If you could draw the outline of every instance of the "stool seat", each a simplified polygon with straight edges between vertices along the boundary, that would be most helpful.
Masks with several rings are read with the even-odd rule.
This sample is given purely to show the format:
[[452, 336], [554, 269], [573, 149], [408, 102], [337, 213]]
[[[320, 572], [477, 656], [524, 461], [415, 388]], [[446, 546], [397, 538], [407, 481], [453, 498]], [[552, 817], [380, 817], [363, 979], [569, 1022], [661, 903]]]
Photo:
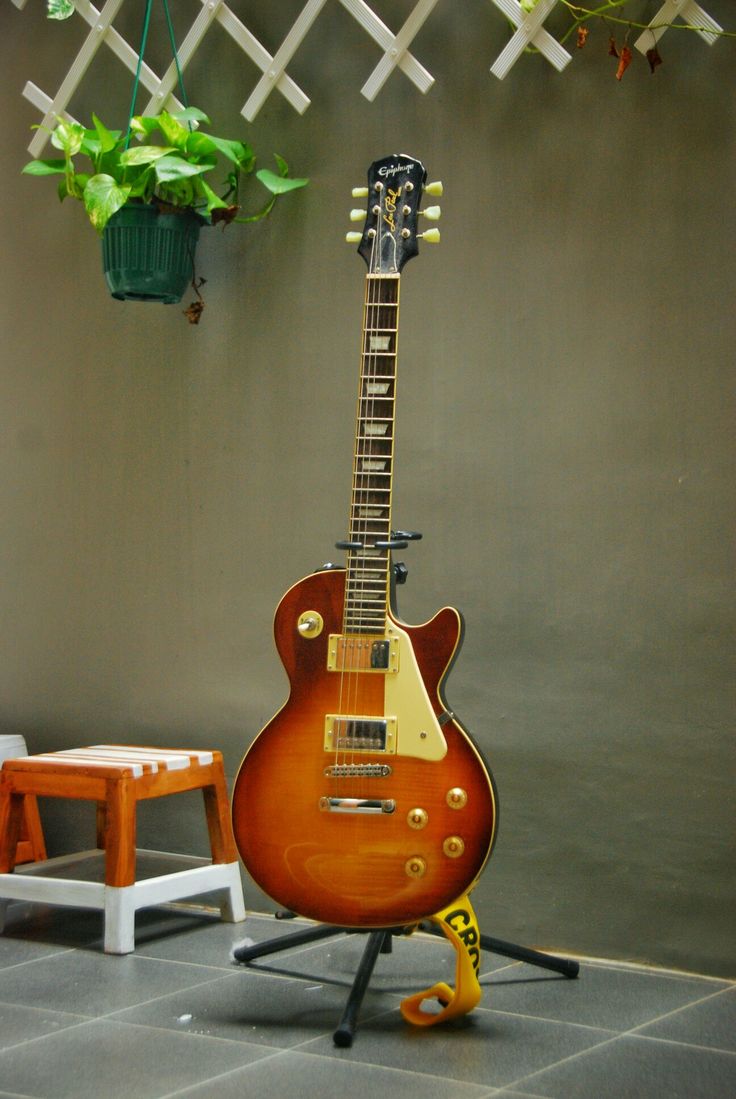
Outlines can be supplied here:
[[[126, 954], [134, 950], [134, 920], [137, 909], [214, 891], [222, 894], [220, 910], [223, 919], [236, 923], [246, 918], [237, 852], [233, 838], [221, 752], [206, 750], [177, 750], [105, 744], [6, 759], [0, 772], [0, 918], [10, 900], [30, 900], [54, 904], [97, 908], [105, 912], [104, 950], [108, 953]], [[32, 872], [14, 873], [26, 799], [45, 796], [96, 801], [97, 805], [97, 846], [105, 852], [105, 884], [43, 875], [43, 863], [33, 866]], [[206, 864], [136, 882], [136, 809], [138, 801], [196, 789], [202, 789], [212, 858]]]

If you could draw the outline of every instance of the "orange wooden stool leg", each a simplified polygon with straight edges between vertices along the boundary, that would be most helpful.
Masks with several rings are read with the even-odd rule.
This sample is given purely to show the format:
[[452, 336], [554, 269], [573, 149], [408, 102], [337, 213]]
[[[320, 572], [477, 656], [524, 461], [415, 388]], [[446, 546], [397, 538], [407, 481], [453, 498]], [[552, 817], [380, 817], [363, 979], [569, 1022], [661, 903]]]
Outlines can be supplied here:
[[16, 855], [16, 864], [36, 861], [44, 861], [47, 857], [46, 849], [36, 795], [27, 794], [24, 798], [24, 813], [20, 839]]
[[16, 865], [18, 845], [20, 840], [24, 809], [24, 796], [16, 792], [8, 775], [0, 771], [0, 873], [11, 873]]
[[107, 784], [107, 816], [105, 834], [105, 881], [108, 886], [124, 887], [135, 884], [136, 844], [136, 799], [133, 787], [134, 779], [128, 775], [117, 779], [109, 780]]
[[226, 863], [237, 862], [238, 856], [233, 834], [229, 806], [229, 801], [222, 763], [213, 767], [215, 780], [212, 785], [203, 787], [203, 795], [213, 863]]

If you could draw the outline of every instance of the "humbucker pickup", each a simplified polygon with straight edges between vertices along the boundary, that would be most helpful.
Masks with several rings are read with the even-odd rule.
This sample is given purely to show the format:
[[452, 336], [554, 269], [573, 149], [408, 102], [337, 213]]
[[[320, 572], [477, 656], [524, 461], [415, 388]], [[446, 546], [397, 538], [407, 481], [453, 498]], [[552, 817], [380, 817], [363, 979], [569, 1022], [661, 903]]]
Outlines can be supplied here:
[[329, 639], [327, 657], [327, 671], [350, 672], [383, 672], [396, 673], [399, 669], [399, 637], [386, 637], [371, 635], [346, 635], [330, 634]]
[[324, 740], [324, 750], [333, 753], [341, 751], [377, 752], [395, 755], [397, 742], [397, 719], [393, 717], [352, 716], [329, 714], [325, 717]]

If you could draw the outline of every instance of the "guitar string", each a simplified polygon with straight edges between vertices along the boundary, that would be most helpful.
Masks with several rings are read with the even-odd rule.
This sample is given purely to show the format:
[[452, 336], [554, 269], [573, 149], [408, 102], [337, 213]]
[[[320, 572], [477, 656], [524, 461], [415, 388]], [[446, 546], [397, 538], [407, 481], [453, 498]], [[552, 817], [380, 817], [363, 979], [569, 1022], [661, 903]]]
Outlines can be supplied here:
[[[356, 441], [356, 477], [351, 520], [351, 539], [361, 543], [363, 548], [357, 552], [359, 562], [352, 571], [350, 617], [355, 630], [350, 665], [354, 670], [351, 677], [350, 711], [356, 718], [373, 716], [365, 699], [368, 673], [357, 669], [370, 666], [371, 635], [376, 626], [369, 597], [373, 589], [367, 584], [373, 558], [382, 556], [368, 547], [371, 531], [371, 512], [375, 505], [375, 463], [381, 450], [376, 432], [377, 396], [372, 380], [376, 377], [379, 359], [376, 335], [381, 323], [382, 280], [380, 276], [380, 233], [377, 226], [372, 241], [364, 304], [363, 340], [357, 413], [358, 437]], [[352, 736], [349, 741], [348, 774], [354, 773], [354, 768], [361, 757], [357, 754], [364, 729], [358, 724], [351, 727]]]
[[[356, 614], [360, 614], [360, 605], [355, 603], [360, 591], [356, 582], [358, 574], [358, 552], [350, 548], [347, 552], [347, 567], [343, 608], [343, 626], [340, 653], [340, 680], [334, 750], [338, 792], [351, 789], [351, 782], [341, 782], [341, 776], [350, 777], [350, 769], [355, 763], [354, 739], [356, 727], [349, 724], [351, 715], [358, 717], [358, 694], [359, 674], [355, 667], [360, 654], [355, 638]], [[375, 260], [375, 241], [374, 237], [369, 258], [369, 274], [366, 279], [363, 307], [362, 342], [356, 417], [356, 430], [348, 536], [350, 542], [365, 542], [365, 533], [360, 522], [358, 499], [358, 482], [365, 467], [365, 460], [361, 456], [365, 450], [364, 396], [366, 392], [366, 361], [368, 338], [368, 325], [371, 307], [371, 274]], [[358, 639], [362, 620], [358, 625]]]
[[[351, 614], [358, 627], [358, 638], [367, 636], [367, 640], [356, 642], [360, 647], [352, 663], [357, 668], [370, 663], [371, 632], [375, 625], [368, 611], [366, 572], [370, 560], [376, 553], [368, 548], [370, 533], [369, 517], [374, 476], [375, 449], [373, 430], [375, 423], [375, 405], [369, 380], [375, 375], [375, 351], [374, 330], [380, 299], [380, 235], [376, 227], [372, 242], [365, 298], [362, 354], [358, 409], [357, 481], [362, 489], [354, 497], [353, 529], [363, 548], [359, 551], [360, 563], [353, 577]], [[354, 689], [353, 710], [357, 717], [370, 716], [369, 708], [364, 699], [367, 673], [356, 671], [354, 675]], [[362, 728], [359, 723], [354, 729], [355, 734], [351, 743], [350, 766], [354, 767], [361, 757], [357, 754]]]

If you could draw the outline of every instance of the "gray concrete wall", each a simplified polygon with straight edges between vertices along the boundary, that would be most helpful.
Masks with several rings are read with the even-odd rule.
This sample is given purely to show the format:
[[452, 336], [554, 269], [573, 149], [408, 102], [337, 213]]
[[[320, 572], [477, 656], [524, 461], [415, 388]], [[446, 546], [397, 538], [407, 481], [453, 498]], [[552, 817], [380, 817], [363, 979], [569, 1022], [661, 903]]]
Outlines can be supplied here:
[[[331, 556], [346, 527], [364, 264], [342, 243], [351, 197], [371, 161], [393, 150], [417, 155], [445, 185], [441, 248], [425, 248], [403, 275], [395, 520], [426, 535], [405, 554], [411, 576], [400, 597], [403, 618], [421, 622], [446, 602], [465, 611], [466, 641], [446, 693], [493, 765], [503, 806], [498, 846], [474, 896], [483, 929], [499, 938], [733, 976], [733, 812], [732, 368], [734, 339], [734, 87], [736, 47], [732, 39], [709, 48], [683, 32], [667, 32], [656, 76], [638, 56], [619, 85], [600, 25], [562, 76], [539, 57], [525, 57], [501, 84], [487, 72], [508, 37], [504, 22], [487, 4], [440, 4], [415, 41], [415, 52], [438, 80], [425, 98], [397, 73], [372, 105], [358, 91], [379, 58], [375, 46], [334, 2], [288, 69], [314, 100], [301, 118], [275, 94], [251, 127], [238, 114], [258, 75], [216, 27], [185, 76], [190, 101], [210, 112], [218, 131], [249, 135], [265, 164], [274, 149], [313, 182], [259, 227], [204, 233], [198, 261], [208, 280], [203, 324], [189, 328], [179, 308], [120, 304], [105, 295], [97, 240], [77, 205], [56, 203], [52, 183], [19, 176], [37, 113], [20, 95], [27, 78], [53, 92], [85, 35], [81, 21], [49, 25], [39, 5], [0, 11], [4, 111], [1, 360], [0, 731], [24, 734], [31, 751], [105, 740], [220, 747], [232, 777], [249, 742], [284, 699], [285, 679], [270, 640], [273, 609], [287, 586]], [[141, 838], [149, 845], [183, 851], [205, 844], [199, 802], [182, 797], [142, 811]], [[96, 61], [70, 107], [79, 118], [96, 111], [111, 125], [125, 124], [131, 81], [117, 61]], [[51, 802], [46, 817], [52, 850], [92, 840], [92, 815]], [[302, 5], [248, 4], [244, 20], [273, 52]], [[168, 57], [158, 21], [148, 56], [159, 71]], [[387, 1], [380, 11], [398, 29], [407, 5]], [[710, 14], [732, 25], [731, 3], [709, 0]], [[182, 34], [200, 5], [192, 0], [176, 10]], [[268, 902], [252, 887], [248, 902], [262, 909]], [[136, 37], [138, 13], [120, 25]]]

